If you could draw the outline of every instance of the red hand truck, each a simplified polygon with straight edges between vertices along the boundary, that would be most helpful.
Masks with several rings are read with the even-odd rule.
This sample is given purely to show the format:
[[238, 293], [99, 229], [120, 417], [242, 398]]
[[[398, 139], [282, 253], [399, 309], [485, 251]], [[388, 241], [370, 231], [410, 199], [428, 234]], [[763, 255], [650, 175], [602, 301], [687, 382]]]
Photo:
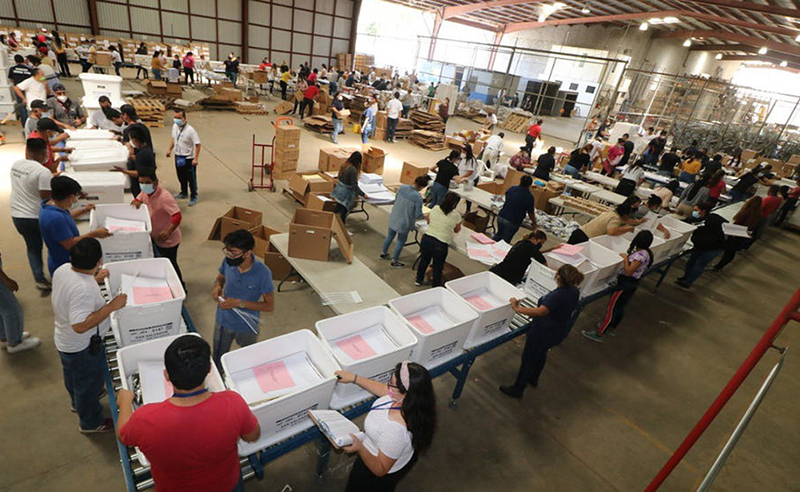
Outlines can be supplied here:
[[[271, 143], [267, 144], [256, 143], [256, 138], [254, 134], [252, 137], [251, 162], [251, 177], [248, 186], [248, 191], [252, 191], [255, 189], [267, 189], [272, 192], [276, 191], [275, 183], [273, 178], [275, 149], [275, 136], [272, 137]], [[289, 117], [280, 117], [273, 123], [273, 127], [294, 125], [293, 119]], [[265, 155], [268, 148], [270, 156], [269, 162], [265, 162]], [[255, 182], [256, 169], [259, 169], [259, 183]], [[256, 160], [257, 150], [260, 155], [260, 160]], [[268, 180], [265, 184], [265, 174], [270, 176]]]

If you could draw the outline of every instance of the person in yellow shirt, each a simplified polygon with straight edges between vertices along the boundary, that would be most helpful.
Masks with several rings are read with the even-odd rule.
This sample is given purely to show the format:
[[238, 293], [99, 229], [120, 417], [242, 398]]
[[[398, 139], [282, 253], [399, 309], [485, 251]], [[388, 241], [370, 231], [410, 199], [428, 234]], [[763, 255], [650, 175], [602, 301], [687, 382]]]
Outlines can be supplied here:
[[291, 81], [292, 75], [291, 71], [287, 70], [286, 71], [282, 71], [279, 83], [281, 90], [282, 99], [285, 100], [287, 99], [287, 93], [288, 83]]
[[678, 179], [683, 182], [690, 183], [694, 183], [699, 172], [702, 166], [702, 160], [699, 153], [691, 153], [683, 163]]
[[153, 74], [155, 80], [162, 80], [162, 73], [164, 69], [163, 60], [162, 60], [160, 51], [156, 50], [153, 54], [151, 61], [151, 70]]

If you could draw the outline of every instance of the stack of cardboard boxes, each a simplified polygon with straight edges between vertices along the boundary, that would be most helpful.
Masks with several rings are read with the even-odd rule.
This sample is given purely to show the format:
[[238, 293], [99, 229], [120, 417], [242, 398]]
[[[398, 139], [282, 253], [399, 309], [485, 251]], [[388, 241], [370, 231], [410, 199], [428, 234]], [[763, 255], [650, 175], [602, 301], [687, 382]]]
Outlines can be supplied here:
[[353, 66], [353, 55], [349, 53], [340, 53], [336, 55], [337, 61], [337, 65], [340, 70], [352, 70]]
[[322, 172], [310, 172], [294, 174], [291, 178], [287, 192], [291, 194], [294, 199], [304, 206], [308, 206], [310, 195], [315, 194], [319, 196], [328, 196], [333, 191], [335, 184], [335, 179]]
[[276, 130], [273, 169], [273, 179], [290, 179], [296, 171], [299, 158], [300, 128], [292, 125], [287, 126], [277, 126]]
[[147, 82], [147, 93], [155, 95], [162, 95], [177, 98], [182, 98], [182, 87], [180, 84], [172, 83], [150, 79]]
[[320, 149], [318, 165], [318, 169], [323, 172], [337, 173], [341, 167], [353, 152], [361, 150], [357, 148], [333, 147], [329, 147]]

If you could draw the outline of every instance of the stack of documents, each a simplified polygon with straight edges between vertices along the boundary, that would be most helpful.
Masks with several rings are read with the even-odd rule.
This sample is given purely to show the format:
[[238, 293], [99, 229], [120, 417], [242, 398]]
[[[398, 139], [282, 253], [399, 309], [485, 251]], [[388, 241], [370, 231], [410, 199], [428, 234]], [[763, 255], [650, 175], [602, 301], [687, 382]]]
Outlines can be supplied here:
[[231, 377], [243, 398], [251, 405], [257, 405], [290, 394], [300, 391], [321, 381], [322, 377], [305, 352], [300, 352], [248, 369], [234, 373]]
[[104, 226], [110, 233], [129, 232], [146, 232], [146, 223], [143, 221], [123, 219], [120, 219], [112, 217], [106, 217]]
[[376, 324], [358, 332], [330, 342], [335, 356], [340, 360], [354, 362], [390, 352], [398, 348], [397, 343], [391, 338], [382, 324]]
[[445, 312], [438, 306], [432, 306], [405, 317], [420, 333], [427, 335], [439, 331], [447, 329], [455, 325], [455, 321]]
[[360, 183], [369, 184], [383, 184], [383, 177], [380, 175], [372, 173], [368, 173], [362, 172], [359, 178]]
[[395, 194], [389, 190], [381, 183], [366, 183], [362, 182], [359, 186], [363, 192], [367, 195], [369, 204], [387, 204], [395, 202]]
[[512, 247], [504, 241], [490, 244], [484, 244], [468, 241], [466, 242], [467, 252], [469, 258], [491, 266], [502, 262]]
[[142, 305], [172, 300], [174, 297], [166, 279], [142, 277], [126, 274], [121, 274], [121, 291], [128, 296], [128, 303], [134, 305]]
[[170, 382], [165, 379], [164, 374], [165, 364], [160, 361], [142, 361], [138, 363], [138, 371], [142, 394], [142, 400], [143, 404], [158, 403], [170, 398], [173, 394], [173, 388]]

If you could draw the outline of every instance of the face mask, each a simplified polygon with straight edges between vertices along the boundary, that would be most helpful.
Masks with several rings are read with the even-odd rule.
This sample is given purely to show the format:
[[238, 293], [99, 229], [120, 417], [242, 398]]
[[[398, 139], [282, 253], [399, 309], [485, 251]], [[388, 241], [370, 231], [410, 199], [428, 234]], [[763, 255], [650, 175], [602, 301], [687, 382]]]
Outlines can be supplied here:
[[183, 120], [179, 118], [174, 118], [173, 123], [179, 126], [183, 125]]
[[237, 267], [241, 265], [244, 261], [245, 260], [244, 256], [236, 258], [232, 258], [226, 257], [225, 260], [228, 266], [235, 267]]
[[154, 193], [155, 189], [155, 185], [152, 183], [140, 183], [140, 187], [141, 191], [145, 192], [146, 194], [151, 195]]
[[394, 401], [399, 402], [402, 398], [402, 394], [396, 391], [393, 387], [389, 386], [387, 392], [389, 397]]
[[49, 117], [51, 116], [51, 112], [49, 111], [47, 112], [43, 112], [41, 115], [41, 117]]
[[57, 96], [57, 100], [63, 103], [64, 102], [66, 102], [68, 98], [66, 97], [68, 96]]
[[133, 142], [133, 140], [128, 141], [133, 149], [138, 149], [138, 145]]
[[78, 208], [79, 204], [79, 202], [77, 198], [76, 197], [75, 202], [71, 203], [70, 208], [70, 210], [74, 210], [74, 209]]
[[535, 246], [536, 250], [540, 250], [542, 246], [542, 244], [540, 243], [538, 244], [533, 245]]
[[700, 212], [696, 210], [695, 209], [692, 213], [692, 217], [696, 219], [699, 219], [700, 217]]

